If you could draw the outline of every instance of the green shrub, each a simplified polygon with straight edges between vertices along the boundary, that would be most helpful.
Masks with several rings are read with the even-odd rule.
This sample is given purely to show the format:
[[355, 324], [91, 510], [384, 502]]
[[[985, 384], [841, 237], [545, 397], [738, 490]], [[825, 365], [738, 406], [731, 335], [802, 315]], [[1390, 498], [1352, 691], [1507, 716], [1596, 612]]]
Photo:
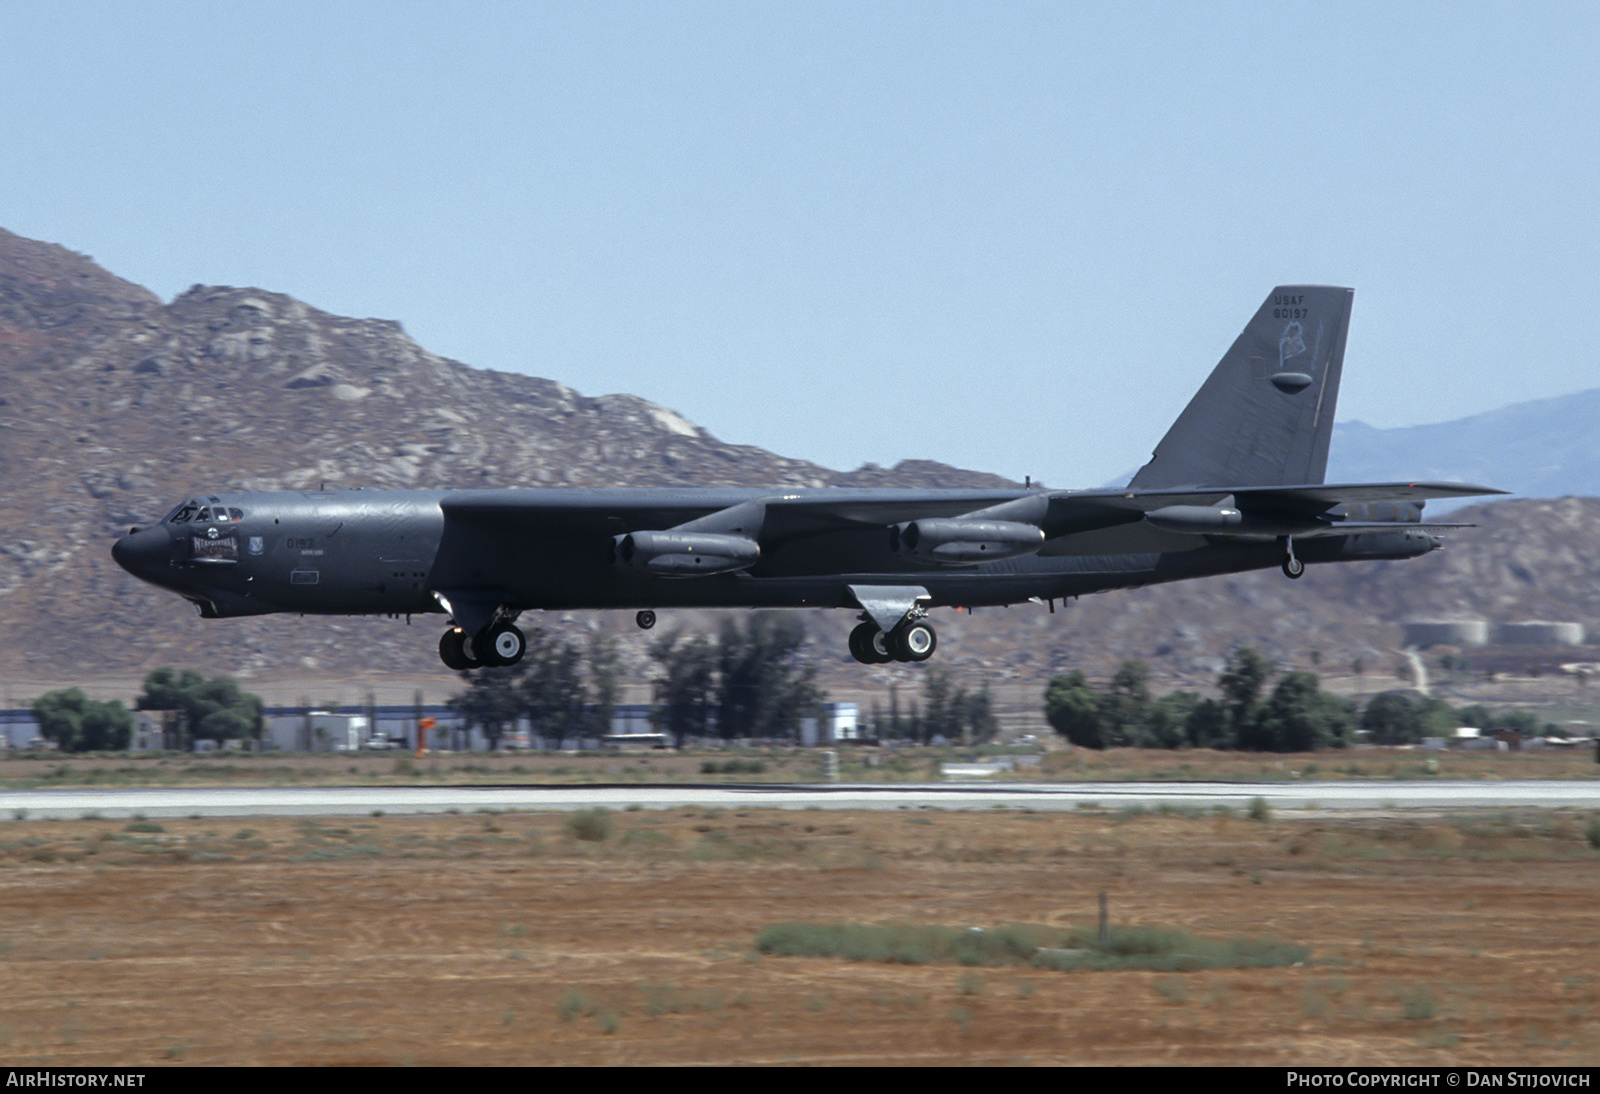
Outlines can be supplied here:
[[1269, 939], [1205, 939], [1180, 930], [1154, 927], [1113, 928], [1103, 946], [1095, 929], [1066, 930], [1028, 925], [962, 929], [941, 926], [783, 923], [760, 931], [754, 944], [762, 954], [825, 957], [907, 964], [943, 963], [976, 966], [1019, 964], [1061, 970], [1088, 969], [1150, 969], [1164, 971], [1188, 971], [1204, 968], [1246, 968], [1304, 964], [1309, 958], [1310, 948]]
[[603, 842], [609, 839], [613, 832], [614, 825], [609, 811], [603, 808], [578, 810], [569, 818], [566, 825], [568, 832], [578, 840], [593, 842]]
[[723, 761], [709, 760], [703, 761], [700, 768], [701, 774], [761, 774], [767, 771], [765, 763], [759, 760], [735, 758]]

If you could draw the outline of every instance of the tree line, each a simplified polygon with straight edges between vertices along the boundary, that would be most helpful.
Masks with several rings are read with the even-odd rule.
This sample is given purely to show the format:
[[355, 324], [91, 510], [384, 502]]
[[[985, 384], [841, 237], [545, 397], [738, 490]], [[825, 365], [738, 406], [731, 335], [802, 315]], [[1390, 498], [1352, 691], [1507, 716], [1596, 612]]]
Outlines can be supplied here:
[[925, 744], [941, 741], [969, 744], [983, 743], [993, 738], [999, 730], [991, 693], [986, 685], [974, 692], [956, 682], [947, 669], [939, 665], [929, 665], [923, 670], [920, 702], [913, 698], [902, 711], [897, 689], [891, 685], [887, 707], [875, 702], [864, 724], [869, 735], [876, 740], [904, 740]]
[[[165, 666], [147, 674], [134, 709], [152, 712], [162, 724], [164, 748], [187, 749], [194, 740], [259, 739], [264, 729], [264, 705], [259, 697], [241, 690], [237, 682], [225, 677], [207, 678], [192, 669], [179, 672]], [[31, 705], [42, 736], [63, 752], [118, 751], [128, 749], [136, 723], [133, 714], [119, 700], [101, 701], [90, 699], [80, 688], [73, 688], [44, 694]]]
[[478, 728], [485, 736], [492, 751], [499, 748], [502, 738], [526, 717], [539, 733], [561, 749], [569, 738], [609, 734], [620, 688], [620, 667], [615, 639], [596, 633], [586, 646], [552, 634], [541, 627], [527, 632], [524, 657], [510, 668], [472, 669], [460, 674], [469, 686], [446, 703], [460, 715], [464, 729]]
[[[751, 739], [799, 741], [804, 721], [823, 718], [826, 698], [816, 680], [816, 669], [801, 656], [808, 635], [801, 619], [782, 613], [758, 613], [724, 620], [715, 635], [674, 631], [655, 640], [648, 649], [653, 672], [651, 724], [678, 747], [697, 739]], [[615, 640], [597, 634], [586, 647], [536, 629], [527, 636], [527, 653], [513, 668], [462, 672], [469, 687], [448, 702], [467, 726], [478, 728], [494, 748], [522, 720], [559, 749], [569, 737], [602, 737], [610, 731], [619, 692]], [[862, 725], [868, 735], [879, 739], [984, 741], [999, 730], [989, 689], [969, 691], [940, 666], [924, 669], [920, 697], [901, 709], [897, 692], [892, 688], [887, 708], [877, 703]]]
[[[798, 618], [759, 612], [741, 621], [725, 619], [716, 637], [675, 631], [654, 640], [648, 653], [655, 666], [652, 725], [680, 746], [692, 738], [753, 738], [798, 740], [802, 721], [821, 716], [824, 697], [815, 680], [816, 668], [803, 664], [800, 653], [807, 634]], [[464, 671], [467, 689], [448, 701], [468, 726], [481, 729], [493, 749], [523, 719], [558, 749], [571, 737], [608, 735], [620, 693], [616, 640], [597, 633], [585, 647], [537, 628], [528, 634], [524, 658], [509, 669]]]
[[1490, 732], [1513, 730], [1529, 736], [1541, 730], [1539, 719], [1527, 711], [1493, 711], [1479, 704], [1456, 709], [1441, 700], [1405, 691], [1388, 691], [1372, 697], [1364, 707], [1321, 689], [1318, 675], [1307, 671], [1287, 671], [1267, 690], [1277, 669], [1256, 650], [1241, 646], [1232, 652], [1217, 680], [1218, 698], [1203, 698], [1191, 692], [1175, 691], [1155, 699], [1149, 689], [1149, 669], [1141, 660], [1125, 660], [1104, 689], [1094, 687], [1080, 670], [1052, 678], [1045, 693], [1045, 718], [1056, 732], [1081, 747], [1203, 748], [1251, 751], [1298, 752], [1349, 747], [1362, 729], [1372, 743], [1383, 745], [1413, 744], [1427, 737], [1449, 736], [1459, 726], [1472, 725]]

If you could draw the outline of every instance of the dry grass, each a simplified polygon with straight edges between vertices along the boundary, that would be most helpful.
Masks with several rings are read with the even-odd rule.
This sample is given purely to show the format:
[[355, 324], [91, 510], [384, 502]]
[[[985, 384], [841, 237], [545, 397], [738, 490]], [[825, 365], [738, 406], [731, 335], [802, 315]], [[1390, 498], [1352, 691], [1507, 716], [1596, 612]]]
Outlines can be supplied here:
[[[1303, 820], [1259, 824], [1242, 817], [1183, 814], [687, 811], [614, 813], [605, 839], [581, 839], [565, 815], [499, 814], [323, 820], [24, 821], [0, 826], [0, 969], [8, 988], [0, 1045], [12, 1065], [285, 1064], [906, 1063], [1589, 1064], [1600, 1049], [1600, 857], [1584, 834], [1592, 814], [1535, 813], [1393, 821]], [[1207, 937], [1272, 936], [1312, 948], [1305, 967], [1153, 972], [950, 967], [759, 955], [754, 942], [763, 929], [786, 920], [994, 927], [1017, 921], [1064, 929], [1091, 925], [1103, 890], [1115, 925], [1162, 924]]]
[[[380, 785], [654, 783], [818, 782], [824, 777], [819, 752], [804, 748], [729, 749], [723, 750], [556, 753], [434, 753], [419, 759], [405, 753], [317, 753], [105, 754], [70, 756], [51, 752], [0, 757], [0, 788], [75, 786]], [[1042, 753], [1037, 749], [968, 748], [839, 748], [840, 776], [846, 782], [939, 781], [941, 762], [1021, 754], [1039, 761], [995, 777], [995, 781], [1141, 781], [1308, 782], [1362, 780], [1415, 780], [1600, 779], [1593, 750], [1511, 753], [1374, 749], [1295, 754], [1120, 749], [1098, 752], [1060, 747]]]

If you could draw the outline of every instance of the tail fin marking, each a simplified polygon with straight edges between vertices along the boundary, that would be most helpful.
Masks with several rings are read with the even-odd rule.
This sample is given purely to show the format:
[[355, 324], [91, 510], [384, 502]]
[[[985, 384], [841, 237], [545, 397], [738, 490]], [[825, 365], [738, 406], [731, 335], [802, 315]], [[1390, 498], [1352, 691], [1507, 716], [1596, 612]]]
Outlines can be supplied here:
[[1303, 485], [1323, 482], [1348, 329], [1353, 290], [1323, 286], [1282, 286], [1276, 287], [1157, 446], [1151, 459], [1128, 484], [1137, 490], [1190, 487]]

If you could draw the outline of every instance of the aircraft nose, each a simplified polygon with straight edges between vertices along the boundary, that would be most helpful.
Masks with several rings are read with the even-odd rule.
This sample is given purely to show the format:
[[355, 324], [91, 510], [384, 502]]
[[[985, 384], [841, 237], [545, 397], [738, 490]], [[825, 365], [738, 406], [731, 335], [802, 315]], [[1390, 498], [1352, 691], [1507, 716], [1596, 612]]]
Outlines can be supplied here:
[[165, 528], [159, 526], [150, 528], [135, 528], [112, 544], [112, 555], [115, 562], [130, 574], [147, 580], [167, 563], [171, 538]]

